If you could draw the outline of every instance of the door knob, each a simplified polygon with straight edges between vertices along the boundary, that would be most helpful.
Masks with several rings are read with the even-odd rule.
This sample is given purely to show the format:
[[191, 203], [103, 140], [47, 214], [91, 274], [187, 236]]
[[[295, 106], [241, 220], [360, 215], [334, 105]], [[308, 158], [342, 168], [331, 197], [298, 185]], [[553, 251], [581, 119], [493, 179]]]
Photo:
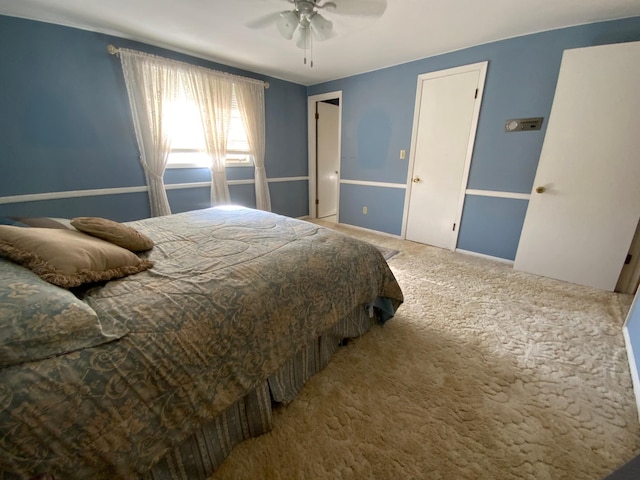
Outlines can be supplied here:
[[539, 194], [544, 193], [546, 190], [547, 189], [543, 186], [539, 186], [534, 190]]
[[413, 180], [414, 183], [419, 183], [421, 181], [419, 177], [415, 177]]

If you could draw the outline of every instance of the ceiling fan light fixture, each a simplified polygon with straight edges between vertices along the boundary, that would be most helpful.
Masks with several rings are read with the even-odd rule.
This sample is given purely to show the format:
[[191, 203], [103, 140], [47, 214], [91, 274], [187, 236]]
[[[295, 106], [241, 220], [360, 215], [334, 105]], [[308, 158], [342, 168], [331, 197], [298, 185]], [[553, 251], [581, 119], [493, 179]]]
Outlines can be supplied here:
[[276, 24], [278, 29], [280, 33], [285, 39], [290, 40], [299, 23], [299, 19], [297, 14], [293, 11], [287, 11], [281, 12]]
[[[313, 41], [325, 41], [335, 36], [331, 19], [333, 15], [340, 15], [349, 17], [366, 17], [373, 18], [381, 16], [386, 10], [387, 0], [285, 0], [292, 6], [292, 10], [271, 13], [247, 24], [251, 28], [261, 28], [269, 24], [275, 24], [281, 36], [287, 40], [293, 39], [297, 47], [305, 50], [304, 64], [307, 64], [307, 50], [310, 54], [309, 66], [313, 67]], [[325, 18], [319, 11], [326, 12], [330, 19]]]
[[311, 16], [310, 21], [310, 26], [315, 36], [318, 41], [322, 41], [326, 40], [332, 36], [333, 28], [333, 23], [323, 17], [318, 13], [316, 13]]
[[301, 49], [309, 49], [311, 46], [311, 32], [309, 27], [301, 27], [297, 30], [296, 37], [296, 46]]

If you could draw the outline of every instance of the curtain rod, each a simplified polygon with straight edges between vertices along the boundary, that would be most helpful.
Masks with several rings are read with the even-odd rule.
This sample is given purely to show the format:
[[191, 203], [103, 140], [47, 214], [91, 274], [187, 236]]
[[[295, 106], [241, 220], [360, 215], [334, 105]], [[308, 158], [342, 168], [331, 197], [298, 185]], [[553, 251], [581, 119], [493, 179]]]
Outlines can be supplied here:
[[[269, 83], [255, 79], [251, 79], [251, 78], [234, 75], [226, 72], [222, 72], [214, 70], [208, 69], [216, 73], [221, 75], [226, 76], [233, 78], [233, 77], [247, 81], [264, 84], [263, 85], [266, 90], [270, 87]], [[107, 49], [108, 53], [112, 55], [117, 55], [120, 53], [120, 49], [111, 44], [107, 44]], [[175, 61], [178, 63], [184, 63], [186, 62]], [[189, 66], [195, 66], [194, 64]], [[200, 68], [206, 68], [205, 66]]]

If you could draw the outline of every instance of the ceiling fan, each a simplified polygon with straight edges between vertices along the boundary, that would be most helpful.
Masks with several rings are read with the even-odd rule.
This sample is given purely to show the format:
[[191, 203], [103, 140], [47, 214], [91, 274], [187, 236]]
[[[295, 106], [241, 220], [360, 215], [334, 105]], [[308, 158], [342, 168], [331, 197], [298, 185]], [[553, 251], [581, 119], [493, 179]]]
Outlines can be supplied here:
[[275, 23], [277, 29], [283, 38], [289, 40], [296, 36], [296, 45], [303, 49], [312, 49], [313, 41], [323, 41], [335, 36], [333, 22], [320, 13], [321, 11], [330, 18], [334, 16], [359, 17], [379, 17], [386, 11], [387, 0], [285, 0], [294, 7], [290, 10], [272, 13], [247, 24], [251, 28], [262, 28]]

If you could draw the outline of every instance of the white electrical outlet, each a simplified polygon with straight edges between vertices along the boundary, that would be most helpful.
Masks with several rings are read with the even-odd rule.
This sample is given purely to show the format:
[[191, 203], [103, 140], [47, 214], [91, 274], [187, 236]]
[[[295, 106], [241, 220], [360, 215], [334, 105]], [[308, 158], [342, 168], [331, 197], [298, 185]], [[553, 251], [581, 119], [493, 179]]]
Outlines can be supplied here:
[[401, 149], [400, 152], [400, 159], [403, 160], [406, 158], [406, 151], [405, 149]]
[[362, 212], [365, 216], [368, 212], [368, 209], [365, 205], [362, 210]]

